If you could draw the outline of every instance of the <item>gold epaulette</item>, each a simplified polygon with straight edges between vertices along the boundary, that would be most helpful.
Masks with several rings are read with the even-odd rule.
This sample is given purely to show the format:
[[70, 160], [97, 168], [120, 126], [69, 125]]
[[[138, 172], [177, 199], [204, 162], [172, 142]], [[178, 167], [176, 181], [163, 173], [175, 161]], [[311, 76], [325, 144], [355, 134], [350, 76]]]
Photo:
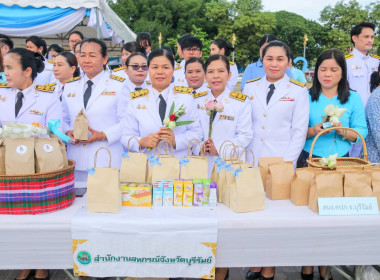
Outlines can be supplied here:
[[246, 98], [247, 100], [247, 95], [245, 95], [245, 94], [233, 91], [231, 92], [230, 92], [229, 96], [234, 99], [244, 102], [245, 102]]
[[45, 86], [49, 86], [53, 87], [57, 85], [57, 84], [55, 81], [54, 83], [50, 83], [45, 85]]
[[135, 92], [130, 92], [130, 96], [132, 100], [134, 99], [138, 99], [137, 98], [145, 96], [149, 94], [149, 90], [147, 89], [140, 89], [142, 90], [133, 91]]
[[110, 75], [110, 78], [116, 80], [120, 82], [122, 82], [126, 79], [125, 78], [118, 76], [114, 75]]
[[288, 80], [292, 83], [302, 87], [305, 87], [306, 84], [298, 81], [291, 78]]
[[36, 89], [39, 91], [53, 93], [55, 88], [48, 85], [36, 85], [35, 88]]
[[9, 88], [11, 87], [7, 84], [9, 83], [0, 83], [0, 87], [3, 88]]
[[196, 98], [202, 97], [206, 95], [207, 95], [208, 91], [201, 91], [203, 92], [193, 93], [193, 97]]
[[348, 59], [354, 57], [354, 54], [350, 53], [351, 54], [347, 54], [345, 57], [345, 59]]
[[75, 77], [68, 80], [65, 82], [68, 83], [73, 82], [78, 80], [82, 78], [79, 76], [77, 77]]
[[124, 66], [121, 66], [121, 67], [113, 69], [112, 71], [115, 72], [122, 70], [123, 70], [127, 67]]
[[182, 68], [182, 66], [177, 66], [179, 67], [175, 67], [174, 70], [174, 71], [178, 70]]
[[52, 60], [47, 59], [47, 63], [48, 62], [52, 64], [54, 64], [54, 61]]
[[379, 60], [380, 60], [380, 56], [370, 53], [369, 54], [370, 56], [375, 58]]
[[254, 79], [248, 80], [244, 83], [247, 83], [245, 84], [257, 81], [261, 79], [263, 77], [258, 77], [260, 78], [256, 78]]
[[236, 64], [235, 63], [231, 61], [228, 63], [232, 66]]
[[193, 89], [188, 87], [182, 86], [174, 86], [174, 92], [179, 93], [183, 93], [192, 95]]

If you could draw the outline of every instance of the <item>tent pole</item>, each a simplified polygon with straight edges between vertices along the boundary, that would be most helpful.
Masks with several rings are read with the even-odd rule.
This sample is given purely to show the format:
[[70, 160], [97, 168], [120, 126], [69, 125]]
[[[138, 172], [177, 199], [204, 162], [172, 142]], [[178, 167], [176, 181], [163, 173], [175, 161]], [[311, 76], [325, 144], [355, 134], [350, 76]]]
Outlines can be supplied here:
[[98, 39], [102, 39], [100, 24], [99, 15], [99, 8], [95, 8], [96, 13], [97, 27], [97, 37]]

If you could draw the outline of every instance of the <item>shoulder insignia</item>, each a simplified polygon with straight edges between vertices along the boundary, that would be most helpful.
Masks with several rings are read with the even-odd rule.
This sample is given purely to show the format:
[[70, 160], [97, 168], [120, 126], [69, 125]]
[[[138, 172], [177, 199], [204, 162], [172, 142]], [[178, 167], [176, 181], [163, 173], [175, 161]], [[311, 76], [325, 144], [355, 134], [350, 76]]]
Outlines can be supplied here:
[[291, 78], [288, 80], [292, 83], [302, 87], [305, 87], [306, 84], [298, 81]]
[[354, 57], [354, 54], [350, 53], [351, 54], [347, 54], [345, 57], [345, 59], [348, 59]]
[[193, 89], [188, 87], [182, 86], [174, 86], [174, 92], [179, 93], [191, 94], [192, 96]]
[[235, 63], [231, 61], [228, 63], [232, 66], [236, 64]]
[[54, 64], [54, 61], [52, 60], [47, 59], [47, 62], [51, 64]]
[[146, 80], [145, 82], [147, 85], [151, 85], [152, 84], [150, 80]]
[[245, 84], [257, 81], [261, 79], [263, 77], [258, 77], [260, 78], [256, 78], [254, 79], [248, 80], [244, 83], [247, 83]]
[[0, 87], [3, 88], [10, 88], [10, 86], [6, 83], [0, 83]]
[[369, 54], [370, 56], [375, 58], [379, 60], [380, 60], [380, 56], [370, 53]]
[[36, 85], [35, 88], [36, 89], [39, 91], [53, 93], [55, 88], [48, 85]]
[[121, 66], [121, 67], [113, 69], [112, 71], [115, 72], [119, 72], [117, 71], [123, 70], [127, 67], [123, 66]]
[[174, 70], [174, 71], [178, 70], [182, 68], [182, 66], [177, 66], [179, 67], [175, 67]]
[[245, 102], [246, 98], [247, 100], [247, 95], [245, 95], [245, 94], [233, 91], [231, 92], [230, 92], [229, 96], [234, 99], [244, 102]]
[[116, 80], [120, 82], [122, 82], [126, 79], [125, 78], [118, 76], [114, 75], [110, 75], [110, 78]]
[[68, 83], [73, 82], [78, 80], [82, 78], [79, 76], [77, 77], [75, 77], [68, 80], [65, 82]]
[[196, 98], [202, 97], [206, 95], [207, 95], [208, 91], [201, 91], [203, 92], [193, 93], [193, 97]]
[[135, 92], [130, 92], [130, 96], [132, 100], [134, 99], [138, 99], [137, 98], [145, 96], [149, 94], [149, 90], [147, 89], [140, 89], [142, 90], [133, 91]]
[[49, 86], [53, 87], [57, 85], [57, 84], [55, 81], [54, 83], [50, 83], [45, 85], [45, 86]]

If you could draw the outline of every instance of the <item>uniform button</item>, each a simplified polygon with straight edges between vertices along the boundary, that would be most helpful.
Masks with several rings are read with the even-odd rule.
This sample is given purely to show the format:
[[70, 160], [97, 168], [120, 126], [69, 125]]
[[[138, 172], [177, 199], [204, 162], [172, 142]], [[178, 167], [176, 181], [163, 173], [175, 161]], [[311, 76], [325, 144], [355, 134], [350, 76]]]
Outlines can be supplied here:
[[264, 141], [264, 138], [261, 138], [261, 141]]
[[267, 117], [267, 114], [264, 114], [264, 117]]
[[262, 126], [262, 129], [265, 129], [265, 126]]
[[86, 148], [88, 146], [85, 144], [83, 144], [83, 147]]

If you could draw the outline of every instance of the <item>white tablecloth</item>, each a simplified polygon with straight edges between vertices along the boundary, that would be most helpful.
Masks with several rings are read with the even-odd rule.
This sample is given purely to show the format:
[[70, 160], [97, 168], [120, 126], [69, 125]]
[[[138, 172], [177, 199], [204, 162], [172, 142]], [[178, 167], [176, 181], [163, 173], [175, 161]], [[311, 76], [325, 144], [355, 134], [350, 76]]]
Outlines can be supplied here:
[[[265, 210], [252, 213], [234, 213], [222, 204], [217, 206], [218, 223], [217, 267], [228, 267], [269, 266], [324, 265], [355, 264], [359, 265], [380, 263], [380, 215], [368, 216], [343, 216], [339, 217], [319, 216], [311, 211], [306, 207], [296, 207], [289, 200], [279, 201], [273, 201], [267, 200]], [[41, 268], [59, 269], [72, 268], [71, 219], [76, 211], [85, 204], [84, 199], [76, 199], [74, 205], [67, 209], [55, 213], [33, 216], [20, 216], [0, 215], [0, 269]]]

